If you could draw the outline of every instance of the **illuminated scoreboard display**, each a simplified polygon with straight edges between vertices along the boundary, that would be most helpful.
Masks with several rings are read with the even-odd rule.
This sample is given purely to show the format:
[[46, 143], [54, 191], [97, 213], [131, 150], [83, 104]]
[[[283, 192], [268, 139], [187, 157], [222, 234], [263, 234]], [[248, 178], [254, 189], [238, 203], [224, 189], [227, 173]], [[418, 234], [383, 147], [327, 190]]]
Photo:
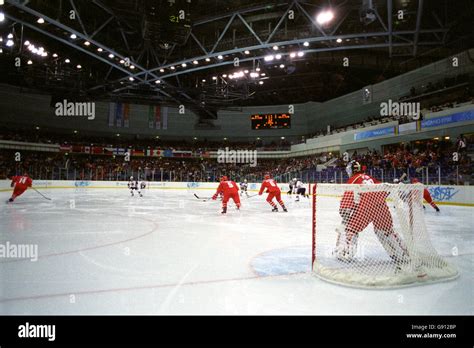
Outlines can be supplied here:
[[251, 116], [251, 125], [253, 130], [270, 129], [291, 129], [291, 115], [284, 113], [279, 113], [277, 114], [256, 114]]

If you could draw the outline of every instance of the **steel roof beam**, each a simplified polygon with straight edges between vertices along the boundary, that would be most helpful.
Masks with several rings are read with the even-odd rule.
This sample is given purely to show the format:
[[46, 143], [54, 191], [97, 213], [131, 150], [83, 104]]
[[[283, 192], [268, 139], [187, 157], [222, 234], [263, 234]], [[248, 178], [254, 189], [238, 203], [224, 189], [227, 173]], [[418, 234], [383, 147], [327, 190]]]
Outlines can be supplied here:
[[414, 39], [413, 56], [416, 56], [417, 54], [418, 44], [420, 29], [421, 25], [421, 21], [423, 12], [423, 0], [418, 0], [418, 8], [417, 15], [416, 26], [415, 30]]
[[[255, 50], [268, 49], [275, 45], [279, 46], [298, 45], [306, 42], [313, 43], [329, 41], [334, 41], [339, 38], [343, 39], [354, 39], [370, 37], [381, 37], [390, 35], [386, 32], [376, 32], [372, 33], [363, 33], [322, 37], [320, 36], [311, 38], [307, 38], [269, 43], [265, 43], [260, 45], [238, 48], [230, 50], [212, 53], [208, 55], [195, 57], [168, 64], [153, 68], [149, 71], [155, 72], [161, 69], [165, 69], [174, 66], [179, 66], [184, 63], [188, 63], [194, 60], [200, 61], [206, 58], [215, 58], [219, 55], [229, 55], [242, 52], [246, 50], [250, 51]], [[421, 33], [443, 32], [448, 30], [446, 29], [430, 29], [426, 30], [420, 30]], [[414, 31], [401, 31], [395, 32], [393, 34], [401, 35], [414, 34]], [[206, 64], [203, 68], [210, 68], [221, 65], [220, 63], [216, 63], [212, 64]], [[133, 76], [140, 76], [146, 73], [144, 72], [140, 72]], [[252, 57], [245, 60], [252, 59], [259, 59], [261, 58]], [[185, 71], [190, 71], [193, 69], [188, 69]], [[348, 46], [339, 46], [343, 48]], [[369, 45], [368, 48], [373, 47]], [[305, 52], [309, 50], [304, 49]], [[261, 56], [262, 59], [265, 56]], [[411, 46], [412, 42], [410, 42]]]

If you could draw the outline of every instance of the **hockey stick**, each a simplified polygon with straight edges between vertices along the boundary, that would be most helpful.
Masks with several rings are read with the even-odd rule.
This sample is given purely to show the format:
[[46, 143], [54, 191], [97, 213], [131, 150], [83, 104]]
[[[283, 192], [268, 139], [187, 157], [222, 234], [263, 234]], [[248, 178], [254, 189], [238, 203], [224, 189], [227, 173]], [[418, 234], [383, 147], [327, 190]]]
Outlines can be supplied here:
[[254, 194], [253, 195], [249, 195], [248, 194], [247, 199], [254, 197], [259, 195], [258, 194]]
[[195, 192], [194, 195], [196, 198], [205, 202], [212, 199], [212, 197], [199, 197]]
[[47, 200], [50, 200], [51, 202], [52, 199], [48, 197], [47, 197], [44, 195], [39, 191], [33, 187], [30, 187], [44, 198]]

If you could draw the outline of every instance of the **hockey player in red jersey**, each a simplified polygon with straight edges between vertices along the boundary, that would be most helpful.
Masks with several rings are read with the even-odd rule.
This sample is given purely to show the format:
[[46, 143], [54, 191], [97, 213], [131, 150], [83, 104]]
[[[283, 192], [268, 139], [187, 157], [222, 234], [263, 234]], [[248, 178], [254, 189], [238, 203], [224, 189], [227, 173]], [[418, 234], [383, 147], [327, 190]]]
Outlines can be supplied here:
[[14, 189], [11, 198], [7, 201], [9, 202], [13, 202], [17, 197], [21, 195], [30, 187], [32, 187], [32, 180], [28, 175], [27, 173], [24, 173], [23, 176], [13, 176], [12, 178], [11, 185]]
[[278, 212], [278, 208], [276, 204], [273, 202], [273, 198], [276, 198], [277, 202], [280, 204], [283, 209], [284, 212], [288, 212], [281, 198], [281, 191], [276, 182], [269, 174], [264, 175], [264, 180], [262, 183], [259, 193], [259, 195], [262, 195], [265, 188], [268, 195], [266, 201], [273, 207], [272, 212]]
[[[355, 255], [359, 233], [363, 231], [371, 222], [374, 227], [374, 231], [376, 236], [390, 257], [398, 264], [406, 262], [408, 255], [403, 241], [396, 233], [393, 228], [393, 222], [389, 208], [386, 201], [389, 192], [382, 191], [354, 193], [353, 191], [346, 191], [344, 194], [340, 204], [340, 214], [342, 218], [342, 228], [337, 231], [338, 235], [335, 252], [338, 259], [344, 261], [350, 262]], [[355, 161], [352, 162], [348, 171], [350, 177], [347, 183], [357, 185], [376, 185], [381, 183], [365, 173], [365, 168]]]
[[237, 207], [238, 211], [240, 209], [241, 205], [239, 194], [239, 188], [235, 182], [230, 180], [225, 176], [223, 176], [218, 187], [216, 192], [212, 198], [214, 200], [216, 200], [219, 194], [223, 194], [222, 207], [222, 214], [227, 214], [227, 204], [230, 198], [232, 198]]
[[[438, 212], [440, 212], [440, 210], [439, 208], [433, 200], [428, 189], [424, 188], [423, 195], [424, 200], [429, 204]], [[411, 181], [412, 184], [421, 184], [417, 178], [412, 178]]]

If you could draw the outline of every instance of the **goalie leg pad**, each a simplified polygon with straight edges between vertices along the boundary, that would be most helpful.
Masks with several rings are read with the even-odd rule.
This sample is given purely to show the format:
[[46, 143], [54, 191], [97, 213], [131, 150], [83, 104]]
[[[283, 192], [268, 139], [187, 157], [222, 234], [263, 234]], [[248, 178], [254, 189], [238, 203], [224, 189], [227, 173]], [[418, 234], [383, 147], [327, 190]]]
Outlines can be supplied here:
[[410, 261], [408, 256], [407, 249], [404, 242], [393, 230], [389, 231], [385, 231], [378, 229], [374, 229], [375, 234], [385, 250], [388, 254], [397, 264], [406, 263]]

